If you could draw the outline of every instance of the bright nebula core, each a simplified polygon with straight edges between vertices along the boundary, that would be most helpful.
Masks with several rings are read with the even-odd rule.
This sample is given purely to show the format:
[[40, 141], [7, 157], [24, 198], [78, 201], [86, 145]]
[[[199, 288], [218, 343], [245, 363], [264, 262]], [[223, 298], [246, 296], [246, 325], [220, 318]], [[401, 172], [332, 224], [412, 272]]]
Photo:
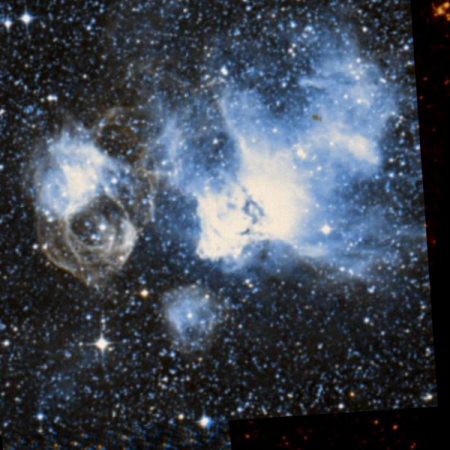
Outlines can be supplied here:
[[150, 424], [164, 423], [181, 430], [167, 445], [181, 449], [180, 439], [210, 436], [227, 419], [316, 414], [428, 406], [437, 402], [413, 52], [410, 14], [403, 1], [308, 1], [137, 0], [76, 2], [9, 2], [0, 12], [0, 65], [8, 96], [0, 108], [1, 159], [0, 264], [2, 314], [0, 318], [1, 434], [19, 436], [28, 430], [55, 435], [88, 429], [119, 430], [130, 436]]

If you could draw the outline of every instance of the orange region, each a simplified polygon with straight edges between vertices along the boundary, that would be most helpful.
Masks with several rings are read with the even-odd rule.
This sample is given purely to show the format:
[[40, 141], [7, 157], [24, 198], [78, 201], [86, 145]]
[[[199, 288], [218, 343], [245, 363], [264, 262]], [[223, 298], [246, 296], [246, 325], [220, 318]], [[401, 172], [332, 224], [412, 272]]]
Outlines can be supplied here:
[[445, 19], [450, 21], [450, 11], [449, 13], [450, 6], [450, 2], [444, 2], [444, 3], [436, 7], [433, 3], [432, 6], [435, 18], [436, 17], [440, 17], [441, 16], [447, 18]]

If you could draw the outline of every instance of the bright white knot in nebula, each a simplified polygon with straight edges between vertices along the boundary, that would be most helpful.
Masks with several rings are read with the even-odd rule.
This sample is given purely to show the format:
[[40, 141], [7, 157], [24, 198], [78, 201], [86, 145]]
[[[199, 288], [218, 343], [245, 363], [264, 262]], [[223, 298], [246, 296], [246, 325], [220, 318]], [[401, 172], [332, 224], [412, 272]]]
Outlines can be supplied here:
[[240, 164], [236, 177], [219, 190], [207, 189], [203, 194], [198, 196], [198, 213], [203, 233], [197, 249], [199, 256], [214, 259], [230, 256], [237, 259], [245, 247], [253, 242], [261, 240], [281, 240], [292, 244], [302, 234], [302, 224], [309, 213], [311, 202], [307, 192], [307, 182], [295, 168], [294, 158], [288, 152], [276, 152], [269, 142], [257, 138], [249, 139], [239, 136], [237, 140]]
[[165, 294], [163, 298], [163, 302], [165, 306], [165, 316], [171, 330], [173, 337], [173, 342], [179, 350], [184, 352], [200, 350], [204, 350], [209, 345], [212, 332], [219, 319], [219, 311], [217, 306], [211, 295], [205, 290], [196, 286], [188, 286], [173, 290]]
[[110, 274], [120, 269], [130, 255], [137, 239], [139, 228], [147, 219], [150, 213], [151, 202], [145, 182], [133, 174], [131, 167], [112, 158], [101, 152], [91, 140], [83, 135], [74, 137], [64, 133], [60, 138], [52, 143], [43, 159], [39, 161], [35, 174], [36, 206], [38, 226], [38, 238], [47, 257], [57, 266], [71, 273], [88, 284], [98, 284]]

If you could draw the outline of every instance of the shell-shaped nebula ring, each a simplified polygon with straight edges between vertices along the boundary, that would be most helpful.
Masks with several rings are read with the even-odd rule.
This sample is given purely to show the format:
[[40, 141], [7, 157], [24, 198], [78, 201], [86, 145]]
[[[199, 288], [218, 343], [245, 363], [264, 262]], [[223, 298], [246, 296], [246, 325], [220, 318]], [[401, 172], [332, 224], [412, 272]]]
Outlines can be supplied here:
[[141, 228], [150, 218], [153, 206], [150, 184], [136, 171], [130, 166], [103, 153], [91, 142], [83, 138], [63, 134], [60, 138], [49, 146], [47, 153], [38, 163], [34, 178], [36, 195], [37, 229], [39, 241], [44, 252], [50, 261], [60, 268], [69, 272], [89, 285], [100, 285], [123, 266], [132, 252]]

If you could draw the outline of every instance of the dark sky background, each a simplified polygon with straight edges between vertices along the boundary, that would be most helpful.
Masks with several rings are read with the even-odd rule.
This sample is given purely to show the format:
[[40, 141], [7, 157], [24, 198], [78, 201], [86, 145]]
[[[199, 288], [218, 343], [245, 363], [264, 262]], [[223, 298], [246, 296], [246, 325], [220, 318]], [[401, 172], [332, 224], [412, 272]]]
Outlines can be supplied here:
[[418, 410], [387, 411], [307, 416], [299, 418], [269, 419], [270, 425], [267, 424], [267, 420], [253, 421], [230, 421], [230, 429], [232, 440], [233, 450], [256, 449], [264, 448], [269, 449], [293, 449], [300, 450], [350, 449], [393, 450], [397, 449], [408, 450], [418, 449], [418, 437], [420, 433], [420, 423]]
[[[180, 228], [195, 229], [192, 201], [166, 185], [158, 192], [156, 220], [144, 230], [145, 239], [135, 249], [125, 268], [98, 290], [49, 264], [37, 241], [31, 174], [37, 157], [46, 147], [46, 141], [74, 122], [92, 130], [113, 111], [113, 119], [94, 139], [111, 157], [120, 157], [132, 166], [149, 143], [156, 140], [164, 125], [158, 115], [180, 110], [189, 97], [208, 103], [217, 92], [203, 86], [204, 67], [202, 46], [234, 34], [236, 25], [247, 19], [246, 39], [260, 35], [263, 25], [269, 28], [262, 52], [267, 84], [253, 79], [270, 106], [274, 98], [284, 98], [289, 109], [289, 94], [270, 88], [279, 75], [270, 63], [283, 55], [269, 47], [279, 39], [268, 11], [276, 10], [283, 24], [300, 10], [292, 2], [262, 3], [249, 12], [244, 6], [226, 7], [220, 2], [187, 2], [191, 14], [183, 16], [177, 8], [166, 8], [164, 22], [148, 9], [132, 12], [139, 2], [89, 2], [77, 3], [51, 2], [45, 5], [9, 1], [0, 12], [0, 18], [13, 20], [13, 26], [1, 30], [0, 71], [1, 117], [1, 238], [2, 314], [0, 322], [2, 389], [2, 433], [12, 441], [19, 434], [32, 432], [48, 435], [48, 443], [55, 442], [54, 433], [73, 439], [75, 430], [96, 430], [95, 434], [77, 435], [79, 442], [98, 441], [107, 447], [118, 437], [98, 430], [124, 430], [139, 446], [151, 434], [159, 445], [162, 434], [169, 436], [166, 448], [180, 448], [197, 439], [195, 448], [218, 448], [227, 440], [226, 417], [260, 417], [262, 404], [270, 415], [348, 411], [435, 405], [434, 357], [426, 283], [426, 256], [416, 234], [406, 236], [401, 245], [415, 246], [419, 260], [407, 260], [405, 272], [397, 273], [381, 258], [385, 274], [366, 280], [339, 279], [320, 264], [296, 260], [303, 287], [295, 277], [264, 272], [257, 264], [244, 273], [228, 272], [195, 256], [192, 235], [180, 233]], [[449, 81], [434, 65], [448, 49], [447, 40], [433, 46], [433, 51], [420, 51], [447, 28], [446, 17], [434, 17], [429, 7], [412, 11], [424, 28], [415, 48], [430, 263], [433, 268], [443, 139], [441, 107], [435, 100]], [[412, 54], [398, 55], [390, 44], [406, 45], [411, 36], [408, 2], [388, 2], [382, 11], [378, 3], [354, 2], [342, 14], [355, 29], [370, 21], [372, 29], [360, 35], [362, 50], [377, 61], [386, 75], [396, 75], [404, 100], [407, 121], [414, 122], [414, 72], [407, 63]], [[188, 356], [169, 334], [159, 305], [164, 293], [178, 287], [196, 284], [209, 291], [226, 312], [225, 326], [220, 324], [205, 352]], [[402, 222], [419, 224], [423, 212], [420, 195], [413, 197], [409, 183], [392, 186], [400, 198], [401, 217], [394, 217], [393, 230]], [[236, 56], [234, 86], [245, 84], [248, 49]], [[318, 2], [304, 22], [320, 23], [320, 17], [334, 17], [327, 2]], [[93, 346], [102, 332], [113, 345], [103, 353]], [[389, 145], [403, 153], [415, 139], [413, 130], [404, 142]], [[266, 300], [258, 304], [247, 283], [248, 275]], [[159, 107], [142, 110], [142, 96], [154, 98]], [[173, 426], [145, 427], [144, 423], [171, 419]], [[411, 186], [418, 186], [416, 161], [410, 169]], [[389, 295], [395, 284], [402, 301], [395, 303]], [[267, 13], [266, 24], [253, 25], [256, 15]], [[295, 293], [300, 299], [295, 309], [285, 304]], [[28, 25], [19, 19], [27, 10], [34, 18]], [[375, 301], [366, 294], [375, 281], [377, 288]], [[250, 384], [258, 388], [247, 401]], [[302, 333], [292, 334], [300, 319]], [[150, 169], [158, 164], [157, 158], [147, 163]], [[250, 362], [255, 355], [262, 370]], [[202, 427], [205, 416], [214, 423]], [[221, 55], [212, 67], [221, 68]], [[192, 110], [203, 104], [189, 101]], [[384, 173], [398, 170], [394, 163]], [[405, 279], [416, 280], [411, 289]], [[394, 140], [407, 128], [399, 128]], [[298, 390], [292, 394], [291, 379]], [[154, 48], [145, 44], [154, 39]], [[356, 383], [354, 376], [363, 367]], [[349, 347], [355, 355], [348, 359]]]

